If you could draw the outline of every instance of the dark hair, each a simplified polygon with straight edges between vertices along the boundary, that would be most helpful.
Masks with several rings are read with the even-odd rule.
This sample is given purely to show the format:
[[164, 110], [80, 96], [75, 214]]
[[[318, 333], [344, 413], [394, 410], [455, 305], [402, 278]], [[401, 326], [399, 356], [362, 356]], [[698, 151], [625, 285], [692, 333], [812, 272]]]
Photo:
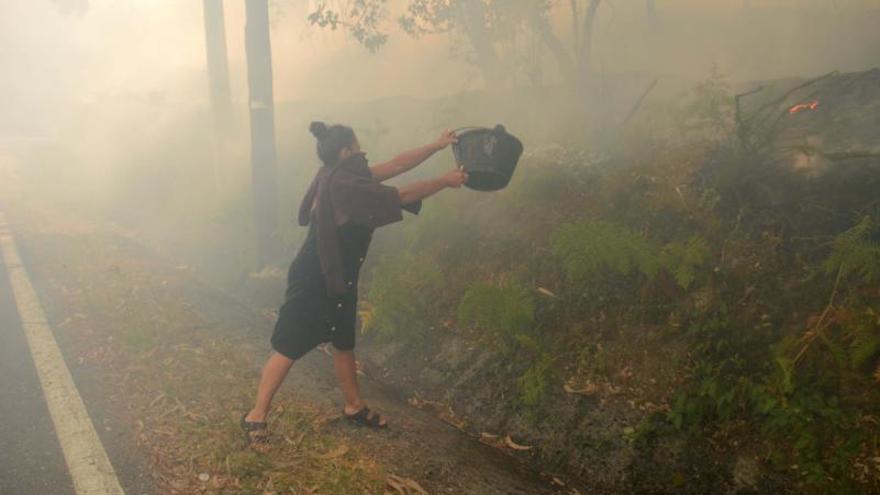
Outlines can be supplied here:
[[317, 153], [321, 161], [327, 166], [332, 166], [336, 164], [341, 150], [352, 145], [356, 142], [355, 134], [352, 128], [343, 125], [337, 124], [328, 127], [325, 122], [311, 122], [309, 129], [317, 140]]

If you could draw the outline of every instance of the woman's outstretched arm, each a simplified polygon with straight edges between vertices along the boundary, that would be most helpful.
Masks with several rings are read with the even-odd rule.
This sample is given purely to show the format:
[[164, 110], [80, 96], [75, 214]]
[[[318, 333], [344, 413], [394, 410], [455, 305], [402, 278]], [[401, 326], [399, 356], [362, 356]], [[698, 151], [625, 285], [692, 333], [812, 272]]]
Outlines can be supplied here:
[[436, 152], [457, 141], [455, 134], [451, 131], [446, 131], [433, 143], [426, 145], [404, 152], [387, 162], [375, 165], [369, 168], [375, 180], [381, 182], [399, 175], [408, 171], [422, 163]]
[[467, 173], [461, 170], [454, 170], [442, 176], [434, 179], [416, 182], [398, 188], [401, 204], [407, 205], [428, 197], [446, 188], [459, 188], [466, 183], [468, 178]]

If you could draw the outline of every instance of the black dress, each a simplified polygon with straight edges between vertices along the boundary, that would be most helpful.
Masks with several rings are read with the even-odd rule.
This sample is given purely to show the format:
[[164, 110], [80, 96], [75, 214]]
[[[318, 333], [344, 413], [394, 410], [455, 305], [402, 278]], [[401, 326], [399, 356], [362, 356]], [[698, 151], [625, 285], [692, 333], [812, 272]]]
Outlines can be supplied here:
[[324, 275], [321, 270], [317, 247], [316, 222], [311, 222], [306, 240], [290, 266], [285, 301], [280, 310], [271, 341], [274, 350], [291, 359], [299, 359], [319, 344], [330, 341], [337, 350], [352, 350], [355, 345], [358, 277], [372, 238], [372, 229], [350, 222], [338, 227], [339, 244], [344, 276], [349, 290], [341, 296], [329, 296]]
[[356, 181], [346, 180], [334, 193], [342, 195], [337, 202], [349, 206], [347, 223], [335, 227], [342, 280], [334, 283], [345, 291], [339, 295], [330, 295], [342, 291], [328, 290], [328, 280], [322, 270], [318, 231], [320, 227], [311, 200], [312, 196], [307, 193], [300, 211], [300, 222], [308, 221], [309, 231], [305, 241], [289, 268], [288, 285], [271, 340], [272, 349], [291, 359], [298, 359], [323, 342], [331, 342], [337, 350], [352, 350], [355, 345], [357, 310], [357, 293], [359, 273], [370, 245], [374, 229], [400, 220], [403, 209], [417, 215], [421, 207], [421, 201], [402, 206], [396, 188], [380, 184], [374, 180], [363, 157], [359, 156], [352, 162], [342, 163], [339, 172], [353, 175], [344, 176], [339, 180], [359, 177]]

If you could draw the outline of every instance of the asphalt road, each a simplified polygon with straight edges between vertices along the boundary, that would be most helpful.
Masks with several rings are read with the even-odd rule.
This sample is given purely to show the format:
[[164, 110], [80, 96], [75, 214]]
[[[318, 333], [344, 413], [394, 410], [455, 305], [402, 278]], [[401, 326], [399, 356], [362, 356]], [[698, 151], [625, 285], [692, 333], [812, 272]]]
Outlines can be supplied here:
[[0, 262], [0, 495], [52, 494], [65, 495], [75, 494], [47, 407], [13, 297], [5, 266]]
[[[34, 494], [73, 495], [77, 493], [60, 445], [22, 324], [5, 264], [0, 260], [0, 495], [29, 495]], [[83, 364], [65, 350], [68, 340], [53, 330], [58, 345], [101, 443], [106, 451], [120, 484], [127, 495], [146, 495], [154, 492], [152, 477], [145, 458], [134, 441], [131, 418], [121, 416], [117, 408], [111, 407], [102, 380], [98, 379], [97, 370]], [[48, 297], [47, 282], [34, 267], [40, 262], [30, 256], [27, 239], [16, 235], [19, 251], [31, 282], [45, 310], [62, 310]], [[58, 320], [58, 315], [48, 311], [46, 316], [50, 323]]]

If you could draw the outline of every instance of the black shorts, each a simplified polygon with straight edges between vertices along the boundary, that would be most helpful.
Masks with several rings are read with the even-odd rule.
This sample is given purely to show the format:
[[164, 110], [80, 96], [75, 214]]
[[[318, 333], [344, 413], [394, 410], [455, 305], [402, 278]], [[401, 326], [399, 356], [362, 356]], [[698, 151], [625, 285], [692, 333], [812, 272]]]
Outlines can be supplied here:
[[280, 309], [278, 318], [271, 339], [272, 348], [277, 352], [293, 360], [299, 359], [322, 343], [329, 342], [338, 350], [344, 351], [353, 350], [355, 346], [357, 293], [356, 289], [338, 298], [332, 298], [323, 294], [316, 294], [311, 291], [303, 291], [291, 286], [288, 290], [288, 298]]

